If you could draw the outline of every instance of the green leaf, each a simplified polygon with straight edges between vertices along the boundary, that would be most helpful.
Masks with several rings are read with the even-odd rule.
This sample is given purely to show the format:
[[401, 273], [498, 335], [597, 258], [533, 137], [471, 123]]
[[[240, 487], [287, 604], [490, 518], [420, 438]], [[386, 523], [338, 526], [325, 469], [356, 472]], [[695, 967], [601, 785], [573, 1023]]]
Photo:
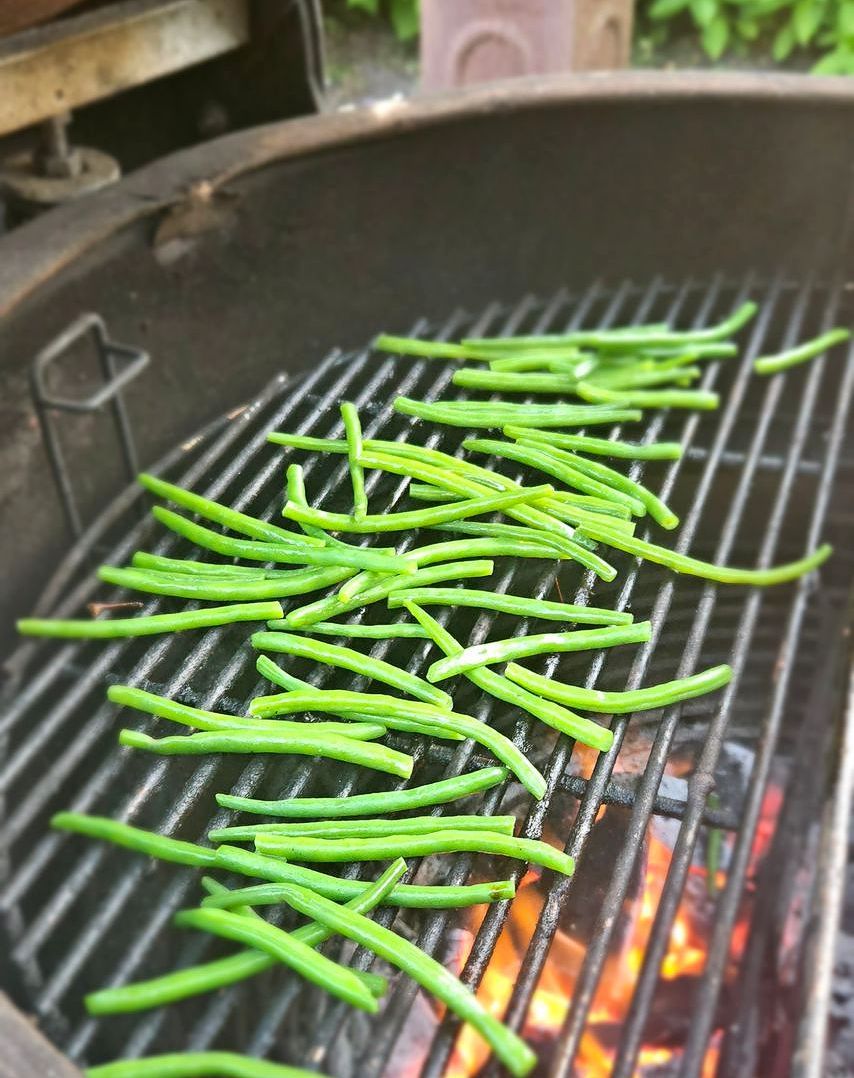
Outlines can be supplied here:
[[812, 69], [812, 73], [820, 75], [849, 75], [854, 74], [854, 50], [841, 46], [822, 58]]
[[418, 0], [390, 0], [390, 18], [395, 34], [400, 41], [407, 41], [417, 37], [420, 29], [420, 24]]
[[650, 19], [656, 21], [670, 19], [687, 9], [692, 0], [654, 0], [647, 13]]
[[759, 35], [760, 29], [758, 22], [754, 19], [740, 18], [736, 23], [736, 31], [743, 40], [750, 42], [756, 40]]
[[714, 20], [705, 27], [701, 40], [702, 46], [707, 55], [713, 60], [718, 60], [725, 50], [728, 43], [730, 34], [729, 25], [725, 17], [719, 14]]
[[794, 47], [795, 43], [794, 35], [792, 29], [791, 24], [787, 24], [779, 30], [774, 39], [772, 47], [772, 56], [775, 62], [779, 63], [785, 60], [791, 53]]
[[371, 15], [377, 15], [379, 12], [379, 0], [347, 0], [347, 8], [362, 10]]
[[824, 12], [824, 5], [818, 0], [797, 0], [793, 10], [791, 22], [794, 37], [797, 43], [802, 46], [808, 45], [820, 27]]
[[849, 2], [849, 0], [844, 0], [839, 6], [837, 18], [837, 33], [839, 38], [843, 40], [854, 39], [854, 2]]
[[697, 25], [701, 28], [705, 28], [709, 26], [719, 14], [719, 5], [717, 0], [691, 0], [690, 6], [692, 15]]

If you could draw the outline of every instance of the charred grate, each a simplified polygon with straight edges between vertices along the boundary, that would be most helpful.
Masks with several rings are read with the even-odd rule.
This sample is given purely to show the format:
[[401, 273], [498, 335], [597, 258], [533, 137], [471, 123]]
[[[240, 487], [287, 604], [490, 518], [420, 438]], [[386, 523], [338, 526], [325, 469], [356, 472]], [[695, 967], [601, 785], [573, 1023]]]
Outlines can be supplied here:
[[[3, 714], [5, 878], [0, 900], [9, 981], [17, 997], [74, 1058], [91, 1060], [179, 1048], [235, 1047], [362, 1078], [384, 1075], [418, 996], [414, 984], [398, 978], [378, 1018], [368, 1021], [281, 974], [159, 1011], [98, 1021], [84, 1015], [84, 992], [186, 965], [217, 953], [210, 940], [180, 935], [169, 924], [173, 911], [193, 900], [197, 874], [47, 829], [49, 815], [62, 808], [102, 813], [195, 840], [226, 814], [212, 815], [213, 793], [224, 789], [261, 797], [350, 792], [373, 788], [364, 773], [273, 761], [154, 759], [116, 748], [113, 709], [102, 701], [105, 684], [122, 679], [210, 708], [241, 709], [260, 688], [243, 629], [99, 645], [47, 643], [22, 647], [11, 662], [14, 685]], [[658, 635], [631, 655], [599, 653], [584, 668], [576, 656], [550, 660], [543, 669], [604, 687], [626, 687], [728, 659], [737, 675], [723, 698], [649, 716], [614, 718], [615, 743], [588, 774], [579, 773], [574, 745], [462, 685], [454, 693], [459, 706], [500, 725], [544, 768], [550, 789], [540, 805], [522, 805], [523, 834], [538, 838], [567, 797], [576, 803], [565, 837], [567, 851], [582, 858], [602, 803], [623, 805], [627, 825], [609, 871], [565, 1024], [544, 1057], [543, 1073], [571, 1074], [618, 918], [652, 814], [681, 820], [652, 935], [616, 1050], [614, 1075], [634, 1074], [670, 929], [703, 826], [731, 827], [734, 841], [725, 885], [716, 901], [709, 954], [681, 1046], [679, 1074], [699, 1075], [716, 1025], [731, 935], [741, 904], [763, 800], [776, 760], [792, 754], [818, 657], [826, 647], [829, 612], [841, 607], [852, 572], [850, 555], [840, 545], [819, 580], [765, 592], [719, 589], [614, 555], [620, 574], [611, 586], [596, 582], [595, 600], [652, 615]], [[851, 317], [851, 300], [837, 287], [779, 277], [776, 281], [596, 284], [579, 296], [561, 292], [547, 303], [528, 297], [511, 309], [494, 304], [474, 318], [459, 312], [439, 326], [415, 325], [412, 332], [439, 335], [533, 332], [663, 317], [701, 326], [749, 294], [762, 301], [761, 314], [747, 335], [744, 360], [709, 366], [701, 384], [723, 391], [718, 414], [651, 414], [641, 437], [676, 437], [691, 447], [681, 462], [649, 467], [647, 477], [682, 515], [678, 548], [746, 564], [796, 557], [822, 535], [846, 534], [845, 504], [854, 488], [854, 461], [844, 439], [854, 377], [854, 361], [837, 354], [783, 380], [751, 378], [749, 358]], [[360, 353], [334, 355], [296, 382], [276, 378], [248, 408], [208, 429], [160, 463], [164, 475], [253, 513], [274, 517], [281, 503], [282, 457], [263, 437], [273, 427], [338, 437], [338, 400], [355, 401], [368, 436], [412, 437], [453, 452], [464, 432], [412, 423], [387, 408], [394, 394], [439, 397], [451, 378], [447, 366]], [[118, 563], [141, 545], [163, 553], [191, 554], [190, 546], [137, 520], [140, 491], [128, 490], [89, 531], [50, 584], [42, 606], [60, 614], [76, 610], [96, 593], [89, 570], [97, 559]], [[524, 1026], [563, 909], [580, 900], [576, 880], [544, 880], [545, 901], [508, 1003], [508, 1021]], [[569, 562], [543, 577], [535, 563], [499, 563], [490, 587], [583, 601], [593, 592], [593, 580]], [[742, 794], [706, 808], [725, 741], [743, 745], [751, 761]], [[471, 745], [426, 747], [415, 744], [415, 783], [458, 772], [478, 758]], [[345, 507], [346, 464], [306, 457], [308, 495], [333, 508]], [[488, 909], [462, 974], [478, 985], [510, 911], [506, 903]], [[527, 629], [500, 615], [461, 610], [453, 616], [452, 629], [466, 640]], [[406, 921], [421, 946], [441, 956], [459, 915], [440, 911]], [[444, 1071], [458, 1027], [445, 1017], [430, 1035], [418, 1074], [438, 1076]], [[396, 505], [405, 483], [372, 473], [372, 504]], [[648, 730], [645, 765], [627, 777], [622, 764], [640, 727]], [[675, 750], [691, 759], [681, 785], [661, 781]], [[447, 862], [446, 882], [464, 882], [478, 865], [461, 856]], [[497, 812], [505, 790], [485, 794], [477, 811]], [[404, 654], [392, 640], [373, 649], [393, 661]], [[180, 607], [177, 600], [151, 599], [144, 612]]]

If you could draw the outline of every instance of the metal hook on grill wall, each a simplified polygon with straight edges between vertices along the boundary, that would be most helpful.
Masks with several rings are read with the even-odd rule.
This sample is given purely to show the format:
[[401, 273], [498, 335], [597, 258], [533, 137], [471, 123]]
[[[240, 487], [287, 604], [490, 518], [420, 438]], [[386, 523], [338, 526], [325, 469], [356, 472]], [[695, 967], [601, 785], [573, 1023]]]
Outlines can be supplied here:
[[[136, 448], [122, 393], [125, 387], [139, 375], [149, 362], [149, 354], [138, 348], [110, 340], [104, 321], [97, 313], [86, 313], [76, 319], [34, 357], [30, 371], [30, 387], [49, 462], [69, 527], [75, 539], [83, 533], [83, 526], [73, 479], [57, 430], [57, 413], [93, 414], [110, 405], [122, 454], [129, 477], [133, 478], [138, 470]], [[66, 396], [52, 392], [48, 386], [49, 371], [67, 355], [75, 344], [88, 335], [94, 345], [103, 377], [103, 383], [87, 396], [80, 397]]]

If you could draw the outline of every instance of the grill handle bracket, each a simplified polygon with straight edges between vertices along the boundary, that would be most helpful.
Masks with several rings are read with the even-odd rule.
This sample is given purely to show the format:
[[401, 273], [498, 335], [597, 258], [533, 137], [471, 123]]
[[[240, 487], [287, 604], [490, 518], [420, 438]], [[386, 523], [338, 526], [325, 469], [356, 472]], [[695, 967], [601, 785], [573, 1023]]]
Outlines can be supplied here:
[[[57, 427], [58, 413], [93, 414], [109, 406], [112, 413], [117, 437], [128, 475], [132, 480], [139, 469], [135, 444], [122, 392], [147, 367], [150, 358], [148, 353], [136, 347], [110, 340], [104, 320], [96, 312], [83, 313], [55, 337], [33, 358], [30, 371], [30, 386], [33, 403], [39, 422], [50, 467], [69, 527], [75, 538], [82, 536], [83, 527], [72, 469], [67, 461]], [[78, 397], [53, 393], [48, 384], [51, 370], [64, 359], [77, 343], [88, 336], [94, 347], [104, 382], [87, 395]]]

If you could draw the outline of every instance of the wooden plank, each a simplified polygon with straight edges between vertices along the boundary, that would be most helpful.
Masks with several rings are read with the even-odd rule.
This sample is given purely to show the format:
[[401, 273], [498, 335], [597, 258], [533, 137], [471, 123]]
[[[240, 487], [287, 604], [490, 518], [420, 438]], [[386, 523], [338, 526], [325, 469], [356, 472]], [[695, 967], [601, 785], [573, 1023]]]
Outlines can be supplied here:
[[0, 1072], [0, 1078], [82, 1078], [81, 1072], [54, 1047], [40, 1032], [33, 1021], [25, 1016], [15, 1007], [4, 993], [0, 992]]

